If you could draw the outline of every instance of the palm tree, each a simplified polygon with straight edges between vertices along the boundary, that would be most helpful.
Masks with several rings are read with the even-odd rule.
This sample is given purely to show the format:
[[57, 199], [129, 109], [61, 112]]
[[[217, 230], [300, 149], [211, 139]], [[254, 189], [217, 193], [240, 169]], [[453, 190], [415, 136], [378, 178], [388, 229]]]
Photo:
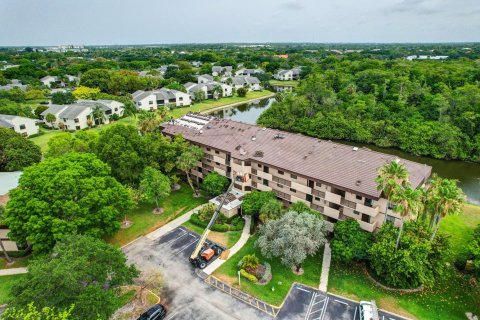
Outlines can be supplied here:
[[101, 107], [100, 105], [96, 105], [92, 110], [91, 115], [96, 125], [103, 123], [104, 118], [105, 120], [105, 115], [104, 111]]
[[[409, 173], [405, 166], [396, 159], [383, 166], [379, 168], [378, 173], [376, 180], [377, 186], [377, 190], [382, 191], [385, 195], [387, 199], [387, 208], [392, 196], [395, 191], [397, 186], [404, 186], [408, 181]], [[387, 215], [385, 212], [384, 219], [384, 224], [386, 221]]]
[[432, 218], [435, 224], [435, 227], [430, 240], [433, 240], [437, 232], [442, 218], [452, 214], [459, 214], [463, 208], [463, 204], [465, 201], [465, 196], [462, 190], [457, 185], [457, 181], [452, 179], [443, 179], [437, 176], [431, 183], [432, 192], [431, 203], [433, 210], [433, 216]]
[[403, 230], [404, 222], [405, 218], [414, 218], [418, 215], [422, 208], [423, 202], [422, 198], [423, 194], [422, 190], [418, 189], [414, 189], [408, 184], [404, 187], [396, 186], [395, 190], [392, 194], [392, 200], [396, 205], [394, 210], [401, 216], [401, 223], [400, 228], [396, 242], [396, 250], [398, 247], [399, 243]]
[[197, 166], [197, 162], [201, 160], [204, 154], [201, 148], [197, 146], [191, 146], [178, 156], [177, 161], [177, 168], [185, 173], [187, 177], [187, 181], [194, 192], [194, 196], [198, 196], [198, 192], [194, 187], [190, 175], [190, 171]]
[[143, 112], [139, 114], [138, 119], [138, 123], [139, 129], [143, 134], [148, 132], [152, 132], [156, 130], [160, 124], [161, 121], [158, 114], [154, 112]]
[[[10, 263], [13, 261], [8, 254], [4, 246], [2, 239], [0, 237], [0, 246], [3, 253], [9, 264]], [[4, 216], [5, 209], [1, 204], [0, 206], [0, 223], [4, 218], [3, 214]]]
[[221, 86], [222, 85], [216, 84], [213, 88], [213, 90], [212, 90], [214, 98], [217, 99], [221, 98], [223, 95], [223, 90]]

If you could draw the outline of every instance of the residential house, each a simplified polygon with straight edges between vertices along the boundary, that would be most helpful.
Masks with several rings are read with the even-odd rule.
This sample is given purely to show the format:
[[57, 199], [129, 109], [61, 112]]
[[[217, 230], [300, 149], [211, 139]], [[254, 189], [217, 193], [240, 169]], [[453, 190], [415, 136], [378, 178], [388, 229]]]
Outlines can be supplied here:
[[[0, 172], [0, 206], [1, 204], [4, 208], [9, 200], [9, 192], [18, 186], [19, 180], [22, 173], [23, 172], [17, 171], [15, 172]], [[26, 248], [19, 245], [8, 237], [10, 231], [6, 225], [2, 225], [0, 220], [0, 239], [6, 251], [10, 253], [20, 251]]]
[[8, 115], [0, 114], [0, 127], [12, 129], [16, 132], [21, 134], [26, 137], [31, 135], [38, 134], [39, 130], [37, 120], [29, 118], [12, 115]]
[[[47, 126], [55, 128], [63, 128], [72, 131], [87, 128], [91, 125], [105, 123], [109, 123], [115, 115], [119, 117], [123, 116], [124, 110], [124, 104], [113, 100], [80, 100], [75, 103], [68, 105], [50, 105], [48, 109], [41, 113], [42, 118]], [[102, 118], [95, 118], [93, 114], [95, 109], [98, 107], [103, 111], [104, 117]], [[55, 116], [55, 120], [52, 124], [46, 120], [47, 114], [52, 114]]]
[[27, 87], [27, 85], [23, 85], [20, 80], [14, 79], [12, 79], [9, 84], [3, 85], [5, 86], [0, 86], [0, 90], [6, 90], [6, 91], [10, 90], [14, 88], [17, 88], [23, 91], [26, 91]]
[[299, 80], [301, 75], [302, 69], [302, 67], [296, 67], [291, 69], [285, 70], [279, 70], [274, 76], [275, 79], [283, 81], [295, 80]]
[[399, 227], [402, 218], [394, 211], [382, 192], [377, 187], [376, 178], [380, 167], [392, 161], [404, 164], [410, 174], [410, 183], [414, 188], [423, 186], [432, 172], [430, 166], [363, 148], [355, 147], [301, 135], [225, 119], [191, 113], [181, 118], [161, 125], [163, 134], [170, 136], [180, 134], [188, 141], [202, 148], [204, 156], [190, 173], [197, 182], [202, 183], [205, 176], [214, 171], [234, 181], [234, 190], [249, 192], [253, 190], [272, 191], [286, 205], [300, 201], [320, 213], [328, 220], [332, 222], [349, 218], [357, 220], [363, 229], [372, 232], [381, 226], [385, 219]]
[[133, 100], [138, 110], [152, 111], [158, 109], [158, 107], [170, 104], [173, 104], [178, 107], [187, 106], [191, 106], [191, 99], [189, 94], [176, 90], [164, 88], [156, 90], [148, 91], [138, 90], [132, 94]]
[[198, 68], [202, 66], [204, 64], [200, 61], [193, 61], [191, 62], [190, 62], [193, 67]]
[[200, 85], [200, 83], [205, 83], [212, 82], [214, 80], [213, 76], [206, 74], [202, 74], [204, 75], [198, 75], [197, 77], [197, 81]]
[[232, 96], [233, 93], [232, 86], [227, 84], [213, 81], [208, 82], [195, 83], [189, 82], [184, 85], [191, 99], [195, 101], [196, 92], [203, 91], [206, 99], [218, 99], [220, 96], [219, 92], [214, 89], [221, 87], [221, 97], [227, 97]]
[[[45, 86], [50, 88], [53, 85], [58, 86], [65, 87], [65, 84], [61, 77], [57, 76], [46, 76], [40, 79], [40, 80]], [[78, 77], [70, 75], [65, 75], [66, 80], [69, 82], [73, 82], [78, 83], [79, 79]]]
[[256, 69], [250, 69], [242, 68], [235, 72], [235, 76], [255, 76], [253, 75], [264, 73], [264, 70], [258, 68]]
[[229, 83], [229, 79], [231, 79], [231, 85], [236, 91], [240, 88], [248, 88], [250, 92], [251, 91], [259, 91], [261, 90], [260, 81], [258, 78], [249, 76], [238, 76], [230, 78], [225, 78], [221, 81], [224, 83]]
[[228, 77], [232, 76], [233, 67], [231, 66], [213, 66], [212, 69], [212, 75], [215, 76], [224, 76]]
[[179, 66], [177, 65], [172, 64], [168, 65], [163, 65], [156, 69], [158, 71], [159, 71], [162, 76], [165, 74], [168, 68], [172, 68], [179, 69]]

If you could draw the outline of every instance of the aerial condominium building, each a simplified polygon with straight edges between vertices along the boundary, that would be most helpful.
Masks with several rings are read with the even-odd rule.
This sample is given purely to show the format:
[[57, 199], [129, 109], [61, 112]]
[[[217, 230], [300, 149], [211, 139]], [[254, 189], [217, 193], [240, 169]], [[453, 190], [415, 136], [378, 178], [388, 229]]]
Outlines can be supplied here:
[[350, 217], [358, 220], [363, 229], [372, 232], [382, 224], [385, 218], [399, 227], [401, 217], [394, 212], [375, 182], [380, 167], [392, 161], [397, 161], [405, 165], [410, 174], [409, 180], [413, 187], [422, 186], [431, 174], [431, 167], [421, 164], [371, 150], [367, 148], [359, 148], [305, 136], [229, 120], [191, 113], [181, 118], [162, 125], [162, 132], [168, 136], [180, 134], [188, 141], [201, 147], [206, 154], [191, 173], [199, 183], [210, 172], [215, 171], [235, 181], [234, 187], [240, 191], [247, 192], [254, 190], [273, 191], [286, 205], [300, 201], [323, 214], [330, 221], [342, 220]]

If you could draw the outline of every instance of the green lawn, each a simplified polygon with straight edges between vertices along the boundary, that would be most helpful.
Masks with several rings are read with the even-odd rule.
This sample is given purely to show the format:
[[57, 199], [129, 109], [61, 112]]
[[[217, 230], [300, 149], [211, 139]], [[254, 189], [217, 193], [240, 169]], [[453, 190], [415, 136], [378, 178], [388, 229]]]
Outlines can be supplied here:
[[[217, 100], [207, 100], [203, 102], [194, 104], [190, 107], [178, 108], [172, 110], [168, 113], [167, 118], [171, 117], [178, 118], [190, 112], [200, 112], [230, 104], [266, 97], [272, 93], [269, 91], [253, 91], [248, 93], [246, 97], [228, 97]], [[43, 154], [48, 150], [48, 140], [54, 136], [62, 132], [61, 130], [51, 130], [42, 128], [41, 131], [43, 134], [36, 137], [30, 138], [31, 141], [40, 146]], [[126, 117], [109, 124], [100, 125], [88, 130], [97, 131], [99, 132], [109, 127], [110, 125], [119, 123], [127, 125], [136, 125], [138, 119], [131, 117]]]
[[[241, 237], [242, 231], [238, 231], [218, 232], [213, 231], [209, 233], [208, 239], [217, 243], [227, 248], [231, 248]], [[201, 235], [204, 231], [204, 229], [187, 221], [182, 225], [194, 232]]]
[[261, 254], [259, 248], [254, 248], [254, 244], [256, 240], [257, 236], [252, 236], [240, 251], [225, 262], [220, 268], [215, 271], [214, 276], [233, 285], [238, 288], [237, 264], [243, 256], [254, 253], [259, 257], [261, 262], [266, 261], [270, 263], [272, 270], [272, 279], [270, 283], [266, 285], [257, 285], [247, 281], [246, 279], [242, 279], [241, 284], [241, 290], [257, 297], [268, 303], [275, 305], [280, 305], [288, 293], [293, 282], [299, 282], [314, 287], [318, 287], [320, 278], [323, 254], [323, 250], [313, 257], [308, 258], [303, 265], [305, 271], [303, 275], [299, 276], [295, 275], [290, 269], [282, 265], [279, 259], [264, 259]]
[[[480, 286], [473, 287], [465, 277], [451, 269], [445, 277], [437, 282], [434, 288], [419, 293], [402, 295], [386, 291], [378, 288], [367, 278], [360, 266], [347, 267], [340, 265], [333, 265], [330, 274], [328, 291], [359, 300], [368, 300], [375, 299], [379, 307], [414, 318], [423, 319], [465, 319], [465, 312], [480, 313]], [[480, 207], [466, 204], [464, 213], [457, 216], [450, 216], [441, 221], [440, 232], [450, 235], [450, 239], [452, 247], [451, 260], [458, 254], [464, 251], [471, 238], [473, 229], [480, 221]]]
[[298, 86], [299, 82], [298, 80], [289, 80], [285, 81], [277, 80], [271, 80], [268, 82], [272, 85], [276, 85], [280, 86], [282, 85], [287, 86], [291, 86], [295, 87]]
[[263, 98], [272, 94], [272, 92], [263, 90], [265, 91], [252, 91], [248, 92], [246, 97], [238, 97], [238, 96], [222, 98], [218, 100], [206, 100], [202, 102], [193, 104], [189, 107], [185, 107], [179, 108], [174, 109], [169, 112], [169, 116], [173, 116], [174, 118], [178, 118], [190, 112], [202, 112], [211, 109], [231, 104], [236, 103], [247, 101], [252, 99], [256, 99]]
[[160, 202], [160, 206], [165, 209], [161, 215], [153, 214], [154, 205], [150, 204], [141, 204], [136, 208], [127, 214], [127, 219], [134, 223], [127, 229], [121, 229], [113, 236], [106, 239], [109, 243], [120, 246], [124, 245], [141, 236], [149, 233], [162, 226], [172, 220], [203, 203], [207, 202], [207, 199], [203, 197], [197, 198], [193, 198], [193, 192], [189, 186], [183, 183], [180, 190], [172, 192], [168, 198]]
[[0, 276], [0, 305], [6, 303], [10, 300], [11, 296], [11, 289], [15, 283], [25, 276], [24, 274], [19, 274], [21, 275]]

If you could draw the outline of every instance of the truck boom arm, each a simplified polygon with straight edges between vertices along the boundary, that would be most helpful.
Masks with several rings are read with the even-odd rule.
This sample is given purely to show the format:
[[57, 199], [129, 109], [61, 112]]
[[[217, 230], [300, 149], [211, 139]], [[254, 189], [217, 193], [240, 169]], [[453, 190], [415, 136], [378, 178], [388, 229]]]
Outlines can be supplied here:
[[213, 215], [209, 222], [200, 239], [195, 249], [190, 257], [190, 261], [196, 259], [206, 240], [211, 230], [211, 229], [219, 215], [224, 204], [227, 198], [228, 193], [230, 192], [233, 187], [234, 183], [234, 182], [233, 178], [232, 181], [227, 190], [223, 195], [223, 199], [222, 200], [215, 210]]

